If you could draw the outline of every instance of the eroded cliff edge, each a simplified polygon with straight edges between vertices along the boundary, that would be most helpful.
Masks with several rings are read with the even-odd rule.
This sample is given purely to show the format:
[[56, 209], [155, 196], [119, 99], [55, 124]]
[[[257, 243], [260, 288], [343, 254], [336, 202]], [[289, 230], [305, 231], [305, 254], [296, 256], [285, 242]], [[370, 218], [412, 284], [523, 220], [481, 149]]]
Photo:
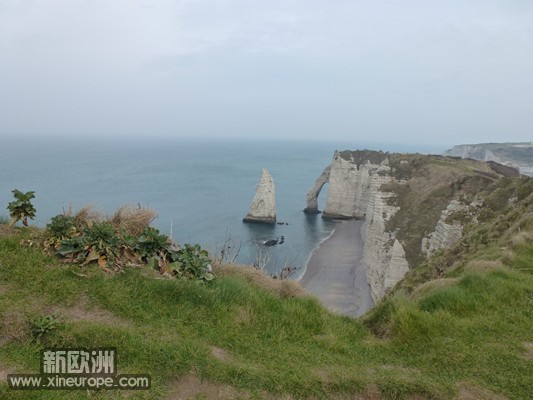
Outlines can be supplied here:
[[329, 183], [327, 199], [323, 217], [339, 219], [363, 219], [367, 222], [363, 252], [363, 259], [374, 302], [378, 301], [403, 278], [409, 269], [421, 262], [434, 251], [451, 245], [461, 238], [463, 225], [477, 218], [483, 210], [484, 199], [479, 194], [482, 189], [506, 176], [515, 176], [518, 172], [513, 168], [472, 160], [464, 160], [436, 155], [402, 154], [363, 150], [365, 151], [338, 151], [334, 153], [332, 163], [323, 172], [307, 196], [306, 211], [318, 212], [316, 199], [325, 183]]

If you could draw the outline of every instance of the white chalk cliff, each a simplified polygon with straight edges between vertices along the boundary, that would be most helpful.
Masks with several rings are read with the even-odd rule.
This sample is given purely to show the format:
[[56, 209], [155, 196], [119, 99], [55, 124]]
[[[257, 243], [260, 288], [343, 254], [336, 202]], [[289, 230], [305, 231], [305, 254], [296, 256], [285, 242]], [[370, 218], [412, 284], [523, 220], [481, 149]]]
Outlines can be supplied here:
[[[321, 175], [307, 196], [307, 209], [316, 210], [316, 198], [325, 183], [329, 183], [326, 207], [322, 215], [325, 218], [349, 218], [364, 219], [366, 223], [364, 236], [363, 261], [373, 300], [377, 302], [403, 278], [410, 268], [410, 262], [420, 262], [435, 250], [450, 246], [461, 238], [464, 222], [475, 221], [475, 215], [482, 203], [477, 198], [470, 204], [456, 200], [462, 193], [461, 186], [465, 181], [461, 166], [455, 166], [454, 159], [447, 159], [441, 156], [403, 155], [369, 151], [344, 151], [334, 153], [332, 163]], [[417, 215], [417, 208], [413, 208], [411, 203], [405, 204], [406, 199], [413, 195], [430, 197], [410, 200], [423, 202], [433, 198], [432, 189], [441, 191], [437, 203], [442, 210], [431, 209], [440, 213]], [[479, 163], [480, 179], [489, 174], [496, 176], [489, 165]], [[439, 189], [432, 180], [431, 173], [449, 180]], [[449, 198], [448, 203], [442, 202], [442, 192], [454, 184], [458, 188], [445, 193]], [[399, 216], [400, 204], [407, 208]], [[419, 216], [423, 222], [419, 223]]]
[[273, 179], [267, 169], [263, 169], [259, 184], [257, 185], [256, 192], [249, 211], [242, 221], [245, 222], [252, 222], [272, 224], [276, 223], [276, 210], [275, 187]]
[[469, 158], [484, 161], [492, 161], [518, 169], [521, 174], [533, 176], [533, 143], [500, 143], [460, 145], [455, 146], [444, 153], [445, 155], [464, 158]]
[[382, 185], [392, 181], [388, 159], [385, 159], [379, 166], [375, 165], [371, 177], [371, 181], [368, 191], [368, 201], [366, 205], [366, 220], [367, 224], [363, 258], [369, 284], [371, 288], [371, 294], [374, 302], [378, 302], [381, 298], [403, 278], [409, 267], [402, 244], [396, 238], [396, 233], [387, 231], [386, 223], [395, 215], [400, 208], [390, 204], [389, 198], [393, 197], [394, 193], [381, 191]]
[[369, 164], [357, 166], [352, 159], [343, 157], [339, 152], [335, 152], [331, 167], [327, 201], [324, 216], [328, 217], [343, 218], [363, 218], [366, 212], [366, 206], [368, 202], [369, 189], [370, 185], [370, 169], [374, 169], [376, 166]]
[[[329, 173], [329, 183], [327, 203], [322, 217], [329, 218], [357, 218], [366, 220], [366, 229], [363, 259], [373, 300], [376, 302], [383, 297], [385, 293], [401, 280], [409, 268], [402, 245], [395, 237], [394, 232], [387, 232], [386, 223], [397, 211], [398, 207], [388, 204], [387, 199], [395, 195], [391, 192], [385, 192], [381, 190], [382, 185], [391, 182], [392, 178], [388, 157], [383, 153], [374, 152], [372, 160], [361, 158], [357, 152], [335, 152]], [[310, 208], [310, 200], [316, 202], [317, 187], [323, 187], [324, 172], [313, 188], [309, 193], [307, 207]]]

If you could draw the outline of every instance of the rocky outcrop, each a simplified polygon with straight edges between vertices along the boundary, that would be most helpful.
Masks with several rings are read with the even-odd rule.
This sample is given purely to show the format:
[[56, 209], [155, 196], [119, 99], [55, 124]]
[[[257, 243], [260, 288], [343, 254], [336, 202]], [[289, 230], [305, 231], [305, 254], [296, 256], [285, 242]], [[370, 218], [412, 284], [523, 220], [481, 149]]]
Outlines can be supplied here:
[[346, 151], [342, 152], [335, 152], [331, 166], [327, 200], [326, 207], [323, 214], [323, 218], [334, 218], [338, 219], [347, 218], [364, 218], [366, 214], [369, 201], [373, 195], [371, 191], [371, 178], [379, 169], [382, 162], [388, 162], [384, 153], [373, 152], [383, 157], [364, 158], [363, 154], [368, 152], [353, 152]]
[[515, 168], [523, 175], [533, 176], [533, 144], [525, 142], [523, 143], [490, 143], [480, 144], [458, 145], [446, 151], [445, 155], [464, 158], [468, 158], [477, 160], [494, 162]]
[[317, 179], [312, 189], [307, 193], [306, 200], [306, 207], [304, 210], [305, 213], [312, 214], [317, 214], [321, 212], [318, 208], [318, 197], [324, 185], [329, 182], [330, 178], [331, 164], [325, 168], [321, 174]]
[[243, 220], [243, 222], [250, 222], [272, 224], [276, 224], [276, 211], [275, 188], [273, 179], [267, 169], [263, 169], [259, 184], [257, 185], [256, 192], [249, 211]]
[[437, 250], [450, 247], [461, 239], [463, 232], [463, 227], [466, 223], [477, 221], [477, 214], [480, 208], [483, 204], [483, 200], [477, 196], [469, 205], [455, 199], [450, 202], [447, 207], [442, 213], [434, 231], [422, 239], [421, 250], [428, 258]]

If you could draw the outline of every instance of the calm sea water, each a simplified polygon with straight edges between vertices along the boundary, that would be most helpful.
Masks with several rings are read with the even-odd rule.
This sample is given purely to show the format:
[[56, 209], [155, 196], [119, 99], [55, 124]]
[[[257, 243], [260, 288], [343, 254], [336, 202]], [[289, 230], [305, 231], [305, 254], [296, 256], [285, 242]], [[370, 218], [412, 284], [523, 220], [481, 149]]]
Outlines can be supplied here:
[[[71, 207], [76, 210], [88, 204], [110, 215], [121, 205], [129, 204], [145, 206], [155, 210], [159, 214], [153, 225], [180, 243], [199, 243], [215, 253], [229, 237], [240, 249], [237, 261], [243, 263], [254, 263], [258, 250], [270, 255], [269, 270], [276, 273], [286, 264], [297, 267], [304, 267], [313, 249], [331, 233], [335, 223], [323, 220], [318, 216], [307, 216], [302, 211], [305, 206], [305, 196], [324, 167], [329, 164], [334, 150], [361, 147], [354, 143], [337, 143], [221, 140], [199, 141], [156, 140], [148, 142], [122, 141], [46, 141], [42, 139], [21, 141], [13, 139], [4, 142], [0, 162], [0, 216], [9, 214], [5, 208], [12, 197], [11, 191], [15, 188], [23, 191], [34, 190], [36, 194], [35, 205], [37, 209], [36, 225], [43, 226], [54, 216]], [[289, 225], [267, 226], [241, 223], [249, 208], [262, 168], [268, 168], [275, 181], [278, 220]], [[286, 243], [266, 249], [261, 242], [283, 236]], [[326, 187], [319, 202], [322, 210], [326, 197]], [[303, 272], [303, 268], [295, 275], [296, 279]]]

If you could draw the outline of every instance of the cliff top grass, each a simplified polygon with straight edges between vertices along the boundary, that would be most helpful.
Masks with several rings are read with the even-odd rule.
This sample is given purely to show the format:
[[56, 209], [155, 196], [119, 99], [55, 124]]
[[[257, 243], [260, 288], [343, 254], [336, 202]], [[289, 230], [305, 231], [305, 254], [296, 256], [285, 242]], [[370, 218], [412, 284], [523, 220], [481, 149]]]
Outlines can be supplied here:
[[[431, 274], [414, 281], [411, 290], [401, 289], [392, 294], [362, 320], [330, 314], [313, 298], [305, 296], [294, 283], [274, 281], [253, 271], [232, 266], [221, 266], [216, 279], [207, 283], [180, 279], [164, 279], [157, 272], [143, 267], [127, 267], [121, 273], [110, 274], [98, 267], [59, 263], [57, 259], [45, 255], [38, 245], [43, 232], [34, 228], [0, 228], [0, 377], [0, 397], [8, 399], [131, 399], [279, 399], [526, 399], [533, 391], [531, 373], [533, 366], [533, 275], [530, 270], [533, 263], [532, 222], [524, 216], [523, 201], [502, 216], [480, 225], [470, 236], [478, 239], [475, 253], [440, 254], [455, 260], [444, 279], [434, 280]], [[152, 377], [152, 389], [148, 391], [12, 391], [4, 382], [7, 373], [37, 373], [40, 365], [40, 350], [46, 347], [117, 347], [119, 373], [149, 373]], [[31, 328], [50, 315], [57, 323], [37, 337]], [[477, 267], [471, 262], [491, 262], [489, 267]], [[506, 242], [510, 251], [497, 250]], [[512, 225], [503, 229], [505, 220]]]
[[347, 161], [353, 161], [357, 165], [358, 169], [360, 165], [369, 161], [373, 164], [379, 164], [387, 158], [388, 158], [389, 154], [381, 151], [365, 150], [360, 150], [352, 151], [346, 150], [344, 151], [340, 151], [339, 154], [341, 158]]

